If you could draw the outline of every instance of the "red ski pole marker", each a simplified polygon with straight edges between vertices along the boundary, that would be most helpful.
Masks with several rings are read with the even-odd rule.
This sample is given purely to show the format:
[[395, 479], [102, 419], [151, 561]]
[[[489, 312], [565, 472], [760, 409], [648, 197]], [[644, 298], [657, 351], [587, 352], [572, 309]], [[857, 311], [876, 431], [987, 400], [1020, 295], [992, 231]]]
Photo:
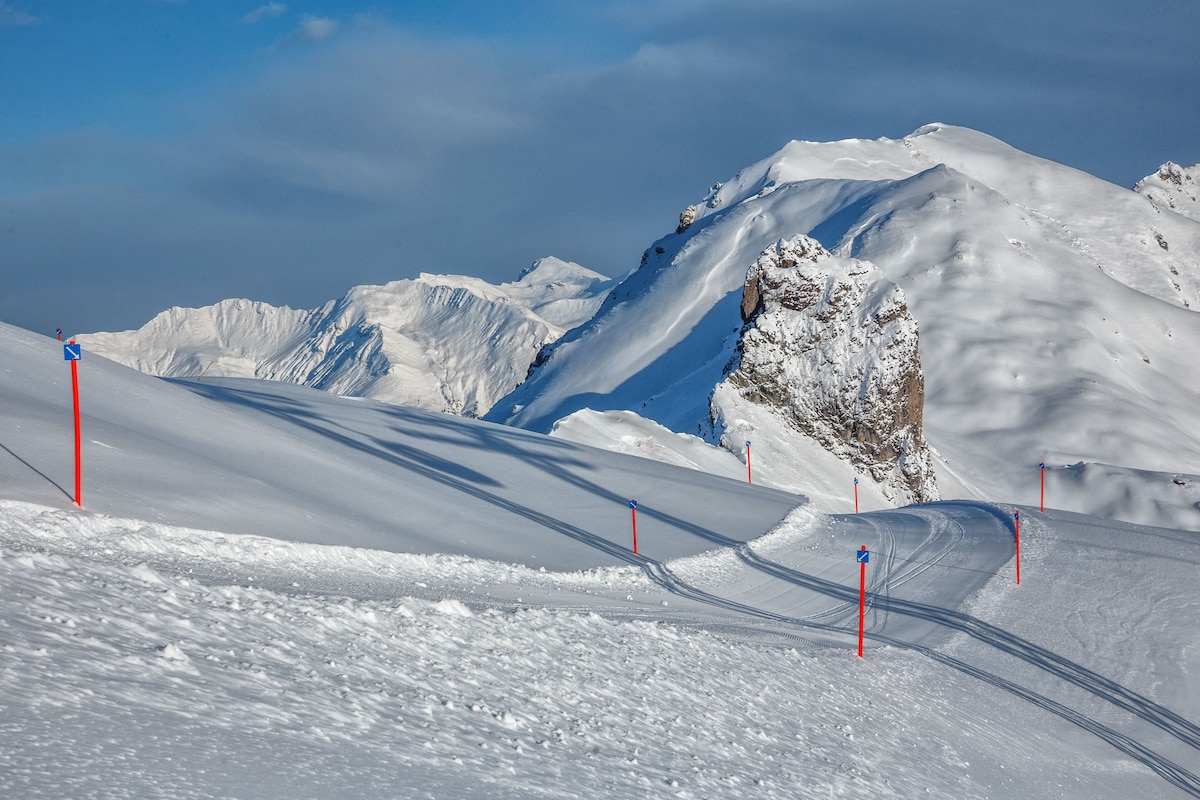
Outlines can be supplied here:
[[633, 553], [638, 555], [637, 538], [636, 517], [637, 501], [631, 499], [629, 502], [629, 506], [631, 511], [633, 542]]
[[869, 552], [864, 544], [856, 554], [856, 558], [860, 566], [860, 592], [859, 615], [858, 642], [858, 657], [863, 658], [864, 623], [865, 617], [865, 576], [866, 566], [869, 561]]
[[71, 362], [72, 376], [72, 387], [74, 411], [75, 455], [75, 504], [81, 507], [81, 431], [78, 384], [78, 363], [81, 359], [81, 346], [73, 340], [64, 345], [64, 359]]

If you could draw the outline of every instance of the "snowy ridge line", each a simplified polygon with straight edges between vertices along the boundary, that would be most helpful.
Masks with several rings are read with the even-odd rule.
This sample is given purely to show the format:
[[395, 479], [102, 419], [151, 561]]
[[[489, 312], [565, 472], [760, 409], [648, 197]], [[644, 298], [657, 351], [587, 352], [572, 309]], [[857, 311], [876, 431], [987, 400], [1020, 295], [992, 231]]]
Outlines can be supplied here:
[[90, 351], [155, 376], [197, 379], [201, 377], [256, 378], [310, 386], [341, 395], [365, 397], [473, 417], [484, 414], [498, 398], [519, 384], [540, 348], [592, 316], [613, 281], [580, 265], [549, 257], [534, 262], [516, 281], [495, 286], [475, 277], [423, 273], [417, 278], [353, 287], [342, 297], [308, 311], [233, 298], [202, 308], [172, 308], [155, 316], [138, 330], [81, 334], [80, 339]]
[[[1200, 438], [1194, 435], [1195, 372], [1188, 358], [1200, 345], [1199, 221], [1157, 209], [1144, 196], [1013, 148], [979, 132], [935, 123], [900, 139], [792, 142], [715, 187], [681, 217], [679, 228], [648, 247], [642, 265], [625, 279], [592, 319], [555, 342], [552, 358], [540, 360], [523, 384], [495, 405], [486, 418], [542, 431], [581, 409], [634, 412], [670, 430], [696, 433], [736, 454], [756, 430], [740, 423], [751, 400], [769, 400], [777, 423], [785, 420], [792, 380], [767, 381], [774, 374], [811, 375], [811, 385], [835, 389], [833, 373], [860, 374], [855, 335], [871, 328], [869, 303], [847, 291], [844, 304], [814, 300], [820, 285], [782, 278], [805, 236], [831, 255], [829, 262], [873, 263], [872, 285], [894, 284], [913, 322], [909, 343], [920, 328], [919, 370], [902, 368], [909, 360], [884, 357], [879, 375], [909, 378], [889, 384], [913, 389], [867, 408], [854, 406], [854, 392], [833, 392], [826, 437], [791, 433], [822, 453], [844, 455], [844, 441], [883, 449], [887, 420], [916, 422], [942, 462], [929, 464], [940, 496], [1036, 501], [1027, 470], [1030, 462], [1129, 464], [1123, 471], [1098, 469], [1060, 482], [1054, 503], [1060, 508], [1148, 525], [1197, 530], [1197, 489], [1182, 489], [1168, 479], [1175, 473], [1200, 473]], [[780, 461], [762, 474], [833, 509], [841, 475]], [[849, 311], [846, 340], [795, 336], [810, 309], [820, 322]], [[738, 335], [756, 301], [763, 301], [762, 326]], [[751, 277], [745, 269], [774, 249], [776, 265]], [[1165, 187], [1196, 184], [1177, 169], [1165, 170]], [[775, 272], [780, 274], [779, 314], [766, 307], [771, 297]], [[805, 340], [827, 355], [812, 359], [793, 345]], [[723, 383], [741, 373], [745, 388]], [[748, 402], [728, 408], [732, 396]]]

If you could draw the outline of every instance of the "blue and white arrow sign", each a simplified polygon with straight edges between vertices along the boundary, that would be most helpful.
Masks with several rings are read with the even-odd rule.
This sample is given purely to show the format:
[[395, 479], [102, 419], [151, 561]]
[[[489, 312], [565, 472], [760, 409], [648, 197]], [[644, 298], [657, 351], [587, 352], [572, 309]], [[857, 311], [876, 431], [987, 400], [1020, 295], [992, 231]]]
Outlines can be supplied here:
[[64, 344], [64, 360], [69, 361], [76, 361], [81, 360], [81, 345], [77, 343], [70, 343], [68, 344]]
[[862, 550], [856, 551], [856, 559], [858, 563], [864, 564], [869, 563], [869, 550]]

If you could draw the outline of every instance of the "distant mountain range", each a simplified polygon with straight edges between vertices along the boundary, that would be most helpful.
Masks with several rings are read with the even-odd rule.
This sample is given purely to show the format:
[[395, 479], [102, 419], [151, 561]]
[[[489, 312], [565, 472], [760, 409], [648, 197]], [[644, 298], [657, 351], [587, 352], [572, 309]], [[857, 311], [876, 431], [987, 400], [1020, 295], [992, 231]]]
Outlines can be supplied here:
[[523, 380], [539, 349], [592, 316], [612, 284], [608, 278], [573, 263], [547, 257], [534, 263], [517, 281], [495, 286], [474, 277], [423, 274], [415, 280], [400, 280], [380, 286], [359, 286], [319, 309], [300, 310], [237, 299], [201, 308], [174, 308], [164, 311], [138, 330], [80, 336], [89, 350], [148, 373], [161, 376], [257, 378], [302, 384], [336, 393], [478, 417]]
[[[496, 287], [468, 277], [434, 276], [357, 289], [318, 310], [296, 311], [243, 301], [164, 312], [138, 331], [81, 336], [90, 350], [154, 374], [255, 376], [447, 411], [545, 432], [575, 412], [631, 412], [674, 431], [694, 434], [744, 456], [744, 443], [753, 439], [765, 465], [791, 463], [791, 477], [777, 467], [774, 484], [819, 495], [837, 490], [854, 473], [877, 483], [895, 501], [961, 496], [1037, 504], [1041, 461], [1046, 464], [1047, 505], [1142, 522], [1200, 530], [1200, 427], [1194, 355], [1200, 348], [1200, 214], [1196, 213], [1198, 169], [1167, 164], [1130, 190], [1017, 150], [977, 131], [931, 124], [902, 139], [795, 142], [719, 184], [683, 211], [676, 229], [648, 247], [640, 266], [617, 284], [576, 265], [545, 258], [517, 282]], [[758, 295], [749, 278], [771, 252], [774, 294]], [[908, 341], [917, 345], [910, 360], [898, 357]], [[813, 258], [782, 257], [798, 248]]]

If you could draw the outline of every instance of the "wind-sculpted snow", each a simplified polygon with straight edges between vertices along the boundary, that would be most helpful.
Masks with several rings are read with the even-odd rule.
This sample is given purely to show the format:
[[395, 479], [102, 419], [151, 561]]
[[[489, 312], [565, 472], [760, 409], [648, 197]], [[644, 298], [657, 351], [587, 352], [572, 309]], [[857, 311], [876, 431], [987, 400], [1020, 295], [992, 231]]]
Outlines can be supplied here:
[[[1039, 501], [1039, 462], [1063, 476], [1068, 465], [1092, 465], [1115, 480], [1057, 480], [1050, 505], [1148, 523], [1200, 528], [1200, 512], [1175, 478], [1200, 473], [1200, 423], [1193, 355], [1200, 347], [1200, 220], [1194, 212], [1196, 170], [1167, 163], [1132, 191], [1020, 151], [979, 132], [934, 123], [900, 139], [793, 142], [713, 187], [682, 213], [673, 232], [648, 247], [639, 267], [617, 286], [578, 266], [546, 258], [516, 282], [495, 287], [473, 278], [437, 276], [356, 289], [320, 310], [298, 311], [230, 300], [208, 309], [167, 311], [140, 331], [83, 337], [87, 347], [152, 373], [190, 377], [265, 377], [546, 431], [574, 412], [626, 411], [674, 432], [697, 436], [742, 458], [745, 442], [769, 433], [778, 456], [763, 475], [773, 485], [810, 493], [824, 510], [840, 508], [847, 469], [860, 475], [868, 494], [897, 498], [933, 497], [875, 482], [889, 461], [853, 461], [853, 454], [762, 417], [726, 392], [724, 382], [739, 353], [741, 291], [749, 269], [765, 250], [807, 234], [836, 256], [872, 262], [901, 292], [920, 333], [924, 438], [931, 444], [940, 495]], [[863, 413], [882, 419], [897, 407], [883, 398]]]
[[302, 311], [233, 299], [200, 309], [174, 308], [159, 315], [137, 331], [91, 334], [79, 337], [88, 349], [150, 374], [168, 377], [251, 377], [306, 385], [343, 395], [359, 396], [475, 417], [483, 415], [497, 399], [520, 383], [539, 349], [593, 314], [612, 282], [578, 265], [547, 258], [535, 263], [515, 282], [494, 286], [474, 277], [426, 275], [379, 286], [360, 286], [318, 310]]

